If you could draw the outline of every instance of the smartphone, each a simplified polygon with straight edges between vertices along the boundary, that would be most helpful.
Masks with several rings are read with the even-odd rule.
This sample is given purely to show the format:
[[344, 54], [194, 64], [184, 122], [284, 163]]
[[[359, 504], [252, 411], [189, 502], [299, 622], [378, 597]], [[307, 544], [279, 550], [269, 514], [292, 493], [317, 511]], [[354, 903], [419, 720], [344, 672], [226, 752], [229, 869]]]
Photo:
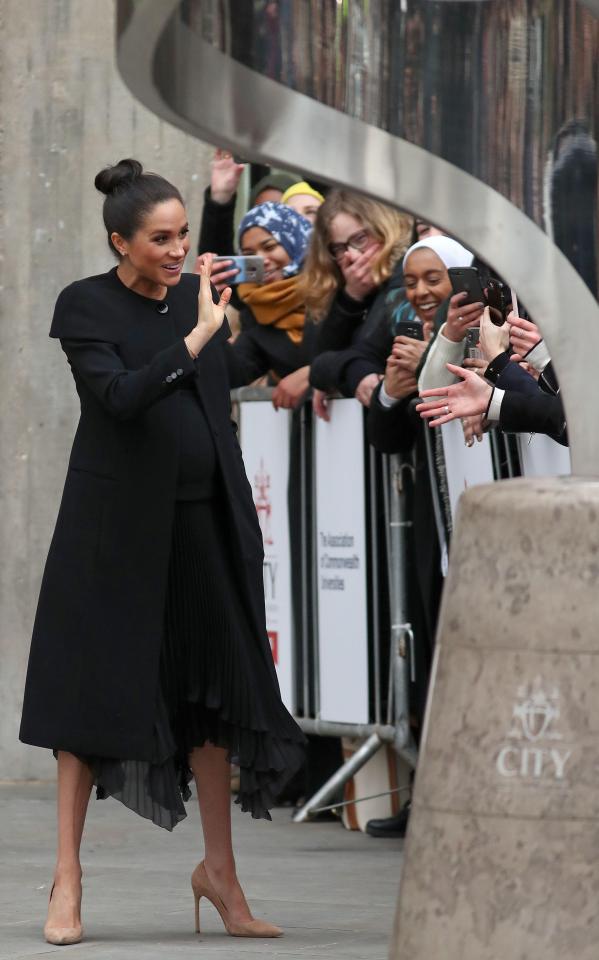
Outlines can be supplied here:
[[486, 298], [483, 290], [479, 273], [475, 267], [453, 267], [448, 269], [448, 273], [454, 294], [466, 292], [468, 296], [463, 300], [461, 305], [465, 305], [479, 302], [485, 304]]
[[403, 336], [418, 340], [423, 340], [423, 328], [421, 322], [417, 319], [403, 319], [394, 325], [394, 337]]
[[238, 273], [233, 277], [228, 280], [228, 284], [234, 285], [244, 283], [249, 283], [262, 284], [264, 275], [264, 261], [262, 257], [258, 256], [251, 256], [231, 255], [229, 256], [218, 256], [213, 259], [213, 263], [225, 261], [231, 261], [229, 269], [237, 269]]
[[466, 342], [468, 358], [473, 359], [483, 359], [483, 354], [478, 345], [480, 336], [480, 331], [479, 327], [473, 327], [467, 329]]
[[512, 291], [503, 282], [496, 278], [490, 277], [488, 281], [487, 290], [487, 301], [491, 321], [498, 326], [502, 326], [512, 308]]

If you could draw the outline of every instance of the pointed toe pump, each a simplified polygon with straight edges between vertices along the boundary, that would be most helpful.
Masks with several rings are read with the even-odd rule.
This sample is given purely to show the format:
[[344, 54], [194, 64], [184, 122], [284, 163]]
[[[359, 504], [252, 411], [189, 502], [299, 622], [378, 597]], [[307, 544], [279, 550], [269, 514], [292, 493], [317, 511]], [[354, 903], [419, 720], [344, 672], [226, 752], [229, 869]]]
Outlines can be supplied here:
[[[83, 936], [83, 932], [81, 922], [73, 926], [67, 927], [58, 927], [46, 922], [44, 929], [44, 938], [49, 944], [56, 945], [69, 945], [81, 942]], [[50, 894], [49, 902], [51, 902], [54, 891], [54, 884]]]
[[192, 874], [191, 883], [195, 901], [195, 924], [196, 932], [200, 933], [199, 910], [200, 897], [206, 897], [218, 911], [228, 934], [235, 937], [256, 938], [271, 938], [283, 936], [283, 930], [275, 925], [259, 919], [254, 919], [242, 922], [233, 920], [230, 916], [227, 908], [209, 880], [203, 860], [196, 868]]

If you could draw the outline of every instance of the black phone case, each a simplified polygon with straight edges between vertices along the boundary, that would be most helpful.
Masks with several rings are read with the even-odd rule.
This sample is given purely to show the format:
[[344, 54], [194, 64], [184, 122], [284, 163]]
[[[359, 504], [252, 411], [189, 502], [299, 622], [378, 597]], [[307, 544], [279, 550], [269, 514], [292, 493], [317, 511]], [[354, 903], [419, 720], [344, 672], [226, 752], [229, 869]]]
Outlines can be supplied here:
[[462, 267], [458, 268], [449, 268], [448, 273], [454, 294], [465, 292], [468, 295], [466, 300], [462, 301], [462, 305], [480, 302], [484, 304], [486, 301], [479, 274], [475, 267]]

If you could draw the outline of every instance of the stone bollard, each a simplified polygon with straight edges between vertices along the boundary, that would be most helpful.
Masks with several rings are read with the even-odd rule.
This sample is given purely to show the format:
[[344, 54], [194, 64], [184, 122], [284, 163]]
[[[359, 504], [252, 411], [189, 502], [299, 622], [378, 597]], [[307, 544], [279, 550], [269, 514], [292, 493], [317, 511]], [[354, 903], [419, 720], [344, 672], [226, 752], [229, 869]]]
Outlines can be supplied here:
[[535, 480], [520, 479], [468, 489], [460, 501], [441, 613], [428, 710], [416, 782], [391, 953], [391, 960], [595, 960], [599, 955], [599, 481], [567, 477]]

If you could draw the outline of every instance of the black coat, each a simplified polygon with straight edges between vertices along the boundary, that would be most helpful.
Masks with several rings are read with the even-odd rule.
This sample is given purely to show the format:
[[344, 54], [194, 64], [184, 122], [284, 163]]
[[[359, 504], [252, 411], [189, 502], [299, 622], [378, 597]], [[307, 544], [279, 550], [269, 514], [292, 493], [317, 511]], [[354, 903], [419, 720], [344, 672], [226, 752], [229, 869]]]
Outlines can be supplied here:
[[158, 314], [156, 302], [125, 288], [114, 271], [67, 286], [58, 299], [50, 336], [59, 337], [71, 366], [81, 404], [81, 416], [74, 441], [59, 514], [44, 573], [32, 641], [20, 738], [27, 743], [78, 753], [118, 758], [149, 759], [151, 749], [178, 465], [178, 431], [179, 383], [192, 376], [214, 438], [220, 470], [223, 500], [239, 582], [256, 638], [274, 676], [274, 668], [266, 633], [262, 578], [262, 538], [230, 411], [225, 354], [229, 334], [227, 322], [193, 362], [182, 339], [197, 320], [198, 276], [186, 275], [167, 293], [168, 314]]

